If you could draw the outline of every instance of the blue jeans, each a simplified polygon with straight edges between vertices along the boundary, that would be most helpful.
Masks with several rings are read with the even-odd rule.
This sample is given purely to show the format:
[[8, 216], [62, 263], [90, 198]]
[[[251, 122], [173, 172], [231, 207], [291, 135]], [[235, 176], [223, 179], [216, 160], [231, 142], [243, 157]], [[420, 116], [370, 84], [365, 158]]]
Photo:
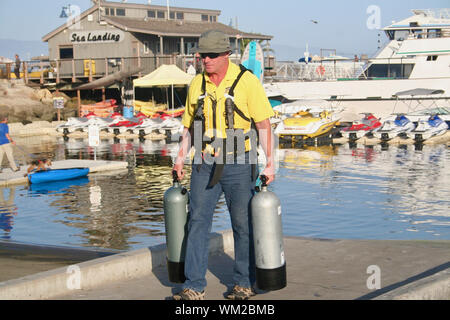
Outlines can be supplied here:
[[205, 277], [208, 265], [209, 243], [209, 235], [211, 231], [213, 214], [220, 196], [224, 193], [231, 219], [234, 241], [234, 249], [235, 255], [233, 280], [235, 285], [249, 288], [255, 282], [254, 267], [254, 254], [250, 210], [250, 201], [253, 195], [255, 183], [252, 173], [252, 166], [248, 164], [226, 164], [220, 181], [213, 187], [207, 188], [214, 166], [203, 163], [192, 167], [188, 230], [185, 263], [185, 272], [186, 280], [183, 287], [199, 291], [203, 291], [207, 284]]

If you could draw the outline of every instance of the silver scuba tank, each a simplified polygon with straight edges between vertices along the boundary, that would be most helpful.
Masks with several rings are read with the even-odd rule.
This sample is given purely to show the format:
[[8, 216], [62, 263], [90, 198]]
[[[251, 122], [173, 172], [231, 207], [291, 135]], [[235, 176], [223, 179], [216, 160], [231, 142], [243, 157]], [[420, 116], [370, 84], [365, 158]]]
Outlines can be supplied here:
[[286, 265], [283, 241], [281, 214], [281, 206], [280, 201], [276, 195], [267, 189], [267, 177], [262, 174], [261, 179], [262, 185], [261, 190], [254, 195], [251, 201], [251, 209], [254, 241], [256, 272], [256, 284], [260, 289], [269, 291], [283, 289], [286, 285]]
[[184, 270], [184, 265], [186, 241], [187, 229], [189, 196], [187, 189], [181, 186], [178, 176], [176, 171], [173, 171], [173, 186], [166, 191], [164, 195], [164, 211], [166, 238], [167, 250], [167, 261], [169, 280], [174, 283], [182, 283], [185, 281]]

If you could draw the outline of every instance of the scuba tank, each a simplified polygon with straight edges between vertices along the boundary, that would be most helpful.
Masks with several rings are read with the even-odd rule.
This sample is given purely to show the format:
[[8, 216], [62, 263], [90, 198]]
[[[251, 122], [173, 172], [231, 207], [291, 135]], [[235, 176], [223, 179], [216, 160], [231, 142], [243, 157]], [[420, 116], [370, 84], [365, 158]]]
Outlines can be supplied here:
[[281, 214], [281, 206], [280, 201], [276, 195], [267, 189], [267, 177], [262, 174], [261, 179], [262, 184], [261, 190], [254, 195], [251, 201], [251, 209], [254, 241], [256, 272], [256, 284], [260, 289], [269, 291], [283, 289], [286, 285], [286, 266], [283, 241]]
[[173, 171], [173, 186], [166, 191], [164, 195], [164, 212], [167, 248], [167, 261], [169, 280], [174, 283], [182, 283], [185, 281], [184, 270], [184, 265], [187, 229], [188, 211], [189, 195], [187, 189], [181, 186], [178, 176], [176, 171]]

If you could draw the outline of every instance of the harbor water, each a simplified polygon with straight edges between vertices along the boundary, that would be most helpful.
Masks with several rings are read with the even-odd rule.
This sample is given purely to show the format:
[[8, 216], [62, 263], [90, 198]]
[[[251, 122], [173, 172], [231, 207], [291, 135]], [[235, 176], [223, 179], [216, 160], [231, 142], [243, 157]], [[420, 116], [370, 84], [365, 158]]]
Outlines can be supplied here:
[[[336, 239], [399, 239], [450, 240], [450, 149], [447, 145], [424, 146], [368, 146], [343, 144], [344, 145], [309, 146], [293, 149], [279, 149], [277, 153], [278, 165], [276, 180], [269, 188], [281, 198], [283, 231], [285, 236], [293, 236]], [[40, 186], [12, 186], [0, 189], [0, 241], [59, 246], [123, 250], [133, 250], [165, 242], [163, 214], [163, 193], [172, 184], [171, 173], [172, 162], [177, 153], [177, 144], [144, 140], [104, 140], [96, 150], [89, 147], [87, 139], [70, 139], [56, 138], [43, 144], [36, 144], [30, 150], [41, 157], [51, 157], [55, 160], [74, 159], [93, 159], [95, 152], [97, 159], [128, 161], [130, 165], [128, 170]], [[216, 208], [212, 231], [231, 229], [225, 202], [222, 197]], [[187, 187], [190, 181], [186, 177], [183, 183]]]

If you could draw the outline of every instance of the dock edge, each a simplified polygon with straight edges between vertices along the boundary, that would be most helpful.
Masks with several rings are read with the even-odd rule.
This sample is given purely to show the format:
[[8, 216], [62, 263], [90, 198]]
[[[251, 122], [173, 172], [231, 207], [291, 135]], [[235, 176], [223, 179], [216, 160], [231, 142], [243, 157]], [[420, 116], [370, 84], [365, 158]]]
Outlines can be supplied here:
[[[151, 247], [117, 254], [110, 256], [92, 260], [73, 265], [31, 275], [23, 277], [18, 279], [10, 280], [0, 283], [0, 300], [31, 300], [50, 299], [70, 293], [78, 289], [88, 290], [109, 282], [128, 280], [137, 278], [151, 274], [153, 269], [159, 267], [166, 265], [166, 255], [167, 249], [165, 243]], [[210, 234], [210, 254], [233, 250], [234, 243], [232, 230], [228, 230]], [[80, 278], [79, 287], [73, 290], [73, 284], [74, 274], [78, 272]]]

